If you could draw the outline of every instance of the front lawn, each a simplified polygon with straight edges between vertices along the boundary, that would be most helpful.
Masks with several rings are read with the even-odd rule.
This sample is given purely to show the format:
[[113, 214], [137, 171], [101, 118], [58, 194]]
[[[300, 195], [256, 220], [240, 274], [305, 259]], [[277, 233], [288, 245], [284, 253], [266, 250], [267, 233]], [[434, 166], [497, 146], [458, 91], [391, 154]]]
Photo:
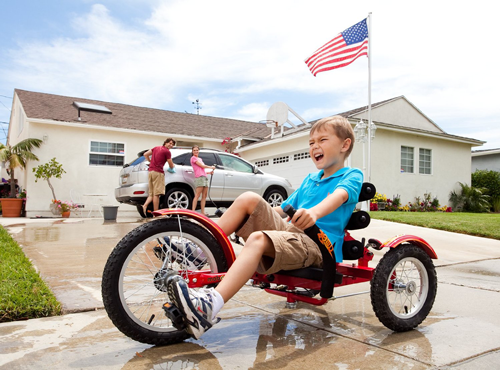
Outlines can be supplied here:
[[414, 225], [460, 233], [496, 239], [500, 240], [500, 213], [475, 213], [453, 212], [398, 212], [374, 211], [369, 213], [372, 219], [377, 219]]
[[61, 305], [33, 267], [31, 263], [17, 243], [11, 237], [4, 228], [0, 226], [0, 322], [19, 320], [58, 315], [61, 313]]

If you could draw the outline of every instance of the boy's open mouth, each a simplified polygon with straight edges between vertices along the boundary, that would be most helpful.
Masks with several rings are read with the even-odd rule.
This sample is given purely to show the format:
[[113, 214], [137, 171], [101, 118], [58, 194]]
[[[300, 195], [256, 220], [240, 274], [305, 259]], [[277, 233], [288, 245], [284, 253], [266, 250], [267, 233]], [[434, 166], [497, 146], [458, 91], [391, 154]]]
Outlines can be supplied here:
[[314, 155], [314, 159], [317, 161], [321, 160], [323, 158], [323, 154], [318, 154], [320, 153]]

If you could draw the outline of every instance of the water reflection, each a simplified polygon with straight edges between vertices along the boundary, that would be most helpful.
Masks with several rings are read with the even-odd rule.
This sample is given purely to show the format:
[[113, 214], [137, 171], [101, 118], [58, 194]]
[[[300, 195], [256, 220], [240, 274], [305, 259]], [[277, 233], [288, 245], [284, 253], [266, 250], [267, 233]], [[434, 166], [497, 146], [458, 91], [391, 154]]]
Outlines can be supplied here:
[[333, 326], [331, 317], [336, 317], [316, 307], [311, 312], [305, 313], [292, 312], [284, 315], [274, 315], [266, 313], [258, 315], [243, 315], [224, 320], [208, 332], [198, 341], [190, 340], [184, 343], [168, 346], [150, 348], [142, 352], [128, 363], [126, 368], [171, 369], [232, 369], [236, 368], [249, 369], [305, 368], [309, 367], [334, 369], [355, 368], [372, 368], [376, 363], [385, 365], [389, 368], [410, 367], [414, 369], [427, 368], [419, 361], [431, 359], [432, 349], [424, 334], [418, 331], [407, 333], [393, 333], [389, 330], [379, 330], [375, 338], [363, 340], [355, 339], [359, 330], [343, 328], [343, 333], [354, 332], [352, 336], [330, 332]]

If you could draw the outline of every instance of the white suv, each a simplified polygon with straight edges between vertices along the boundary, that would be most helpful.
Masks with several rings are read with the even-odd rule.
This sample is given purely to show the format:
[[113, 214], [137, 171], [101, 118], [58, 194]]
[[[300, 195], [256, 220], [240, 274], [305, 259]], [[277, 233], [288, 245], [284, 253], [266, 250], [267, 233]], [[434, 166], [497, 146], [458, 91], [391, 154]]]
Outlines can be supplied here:
[[[206, 165], [217, 167], [213, 175], [207, 175], [210, 183], [209, 193], [207, 199], [207, 206], [228, 206], [241, 194], [246, 191], [252, 191], [262, 196], [273, 206], [279, 206], [294, 190], [287, 179], [277, 176], [264, 173], [254, 165], [232, 154], [211, 149], [200, 148], [199, 156]], [[194, 184], [194, 172], [190, 164], [191, 148], [173, 147], [171, 151], [176, 173], [165, 172], [165, 196], [160, 198], [160, 208], [186, 208], [191, 209], [195, 189]], [[143, 155], [145, 151], [138, 153], [138, 158], [123, 167], [120, 173], [119, 187], [115, 189], [115, 197], [118, 202], [136, 206], [141, 216], [145, 217], [142, 206], [148, 195], [148, 170], [149, 164]], [[149, 207], [152, 209], [152, 202]]]

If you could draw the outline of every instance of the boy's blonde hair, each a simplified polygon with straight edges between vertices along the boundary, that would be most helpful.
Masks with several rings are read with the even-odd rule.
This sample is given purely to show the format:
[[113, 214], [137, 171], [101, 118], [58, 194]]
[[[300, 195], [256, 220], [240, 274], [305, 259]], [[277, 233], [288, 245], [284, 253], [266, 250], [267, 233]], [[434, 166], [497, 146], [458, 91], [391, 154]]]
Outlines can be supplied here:
[[348, 138], [352, 140], [349, 148], [345, 154], [345, 159], [349, 156], [352, 151], [354, 144], [355, 139], [354, 136], [354, 132], [351, 125], [348, 120], [344, 117], [338, 115], [321, 119], [315, 123], [311, 129], [310, 133], [311, 135], [315, 132], [321, 130], [332, 129], [335, 135], [342, 140], [344, 140]]

